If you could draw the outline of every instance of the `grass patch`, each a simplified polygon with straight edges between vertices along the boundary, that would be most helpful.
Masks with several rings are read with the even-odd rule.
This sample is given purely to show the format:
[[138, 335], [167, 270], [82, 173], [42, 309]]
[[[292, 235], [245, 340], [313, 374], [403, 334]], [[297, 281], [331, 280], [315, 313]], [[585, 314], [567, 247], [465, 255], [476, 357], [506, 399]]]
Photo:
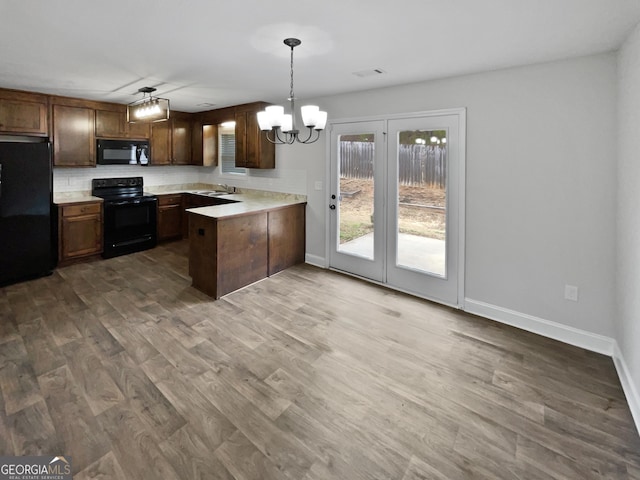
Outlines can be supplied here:
[[373, 231], [373, 226], [371, 223], [351, 222], [341, 222], [340, 229], [340, 245], [367, 234]]

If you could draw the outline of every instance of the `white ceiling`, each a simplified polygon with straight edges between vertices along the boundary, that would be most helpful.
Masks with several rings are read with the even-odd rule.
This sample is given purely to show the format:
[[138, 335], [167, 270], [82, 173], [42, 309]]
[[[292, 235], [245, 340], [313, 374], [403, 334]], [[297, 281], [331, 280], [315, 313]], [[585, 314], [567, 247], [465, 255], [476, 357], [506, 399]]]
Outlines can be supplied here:
[[[282, 103], [289, 94], [289, 49], [282, 42], [285, 37], [299, 37], [303, 44], [295, 49], [295, 94], [300, 99], [399, 84], [616, 50], [640, 19], [640, 0], [397, 0], [393, 1], [337, 0], [269, 0], [108, 0], [100, 3], [89, 0], [0, 0], [0, 87], [20, 89], [122, 103], [136, 100], [139, 86], [157, 86], [156, 94], [170, 98], [173, 109], [191, 112], [260, 100]], [[378, 68], [385, 74], [360, 78], [353, 73]]]

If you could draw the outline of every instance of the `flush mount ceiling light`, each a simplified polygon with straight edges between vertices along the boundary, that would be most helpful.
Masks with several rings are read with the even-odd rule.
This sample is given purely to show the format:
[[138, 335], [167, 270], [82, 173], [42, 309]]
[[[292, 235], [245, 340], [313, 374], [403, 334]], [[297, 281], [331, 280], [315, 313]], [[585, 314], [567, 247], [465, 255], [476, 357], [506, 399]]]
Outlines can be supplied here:
[[[305, 139], [301, 138], [299, 130], [296, 129], [295, 114], [295, 104], [293, 74], [293, 57], [294, 47], [301, 45], [301, 40], [294, 38], [286, 38], [283, 43], [291, 48], [290, 73], [290, 113], [285, 114], [283, 106], [268, 106], [264, 111], [258, 112], [257, 117], [259, 125], [261, 130], [266, 132], [266, 137], [271, 143], [278, 144], [292, 144], [296, 142], [306, 144], [313, 143], [319, 139], [320, 133], [325, 127], [327, 119], [327, 113], [319, 110], [319, 106], [309, 105], [301, 107], [301, 114], [303, 123], [308, 129], [308, 134]], [[270, 137], [270, 132], [274, 133]]]
[[142, 87], [137, 91], [143, 94], [143, 98], [127, 105], [127, 121], [130, 123], [150, 123], [164, 121], [168, 120], [170, 113], [169, 100], [164, 98], [154, 97], [151, 94], [157, 89], [152, 87]]

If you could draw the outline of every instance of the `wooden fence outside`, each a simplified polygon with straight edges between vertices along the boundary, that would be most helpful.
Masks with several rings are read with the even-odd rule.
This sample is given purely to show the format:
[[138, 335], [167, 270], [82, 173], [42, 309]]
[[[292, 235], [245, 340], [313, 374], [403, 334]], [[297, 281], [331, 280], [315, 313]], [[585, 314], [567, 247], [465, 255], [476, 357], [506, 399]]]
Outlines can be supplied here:
[[[447, 155], [446, 146], [419, 145], [400, 145], [399, 160], [399, 177], [401, 185], [421, 185], [436, 188], [444, 188], [446, 184]], [[340, 177], [346, 178], [373, 179], [374, 154], [374, 142], [340, 142]]]

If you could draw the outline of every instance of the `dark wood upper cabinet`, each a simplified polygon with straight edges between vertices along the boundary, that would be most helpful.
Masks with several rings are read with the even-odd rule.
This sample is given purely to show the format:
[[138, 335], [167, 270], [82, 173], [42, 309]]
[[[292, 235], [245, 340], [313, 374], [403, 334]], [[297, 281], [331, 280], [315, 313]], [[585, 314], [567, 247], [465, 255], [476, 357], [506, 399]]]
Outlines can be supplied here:
[[244, 105], [236, 107], [235, 119], [236, 123], [235, 129], [236, 153], [235, 162], [238, 167], [261, 169], [270, 169], [275, 168], [275, 145], [267, 140], [264, 132], [261, 132], [257, 121], [257, 112], [263, 110], [267, 104], [260, 102], [257, 103]]
[[171, 112], [171, 117], [168, 121], [151, 123], [151, 156], [150, 163], [154, 165], [192, 165], [192, 122], [189, 114], [181, 112]]
[[172, 111], [169, 121], [149, 124], [143, 123], [128, 123], [126, 117], [126, 105], [6, 89], [0, 89], [0, 134], [14, 134], [51, 137], [54, 155], [53, 166], [95, 166], [96, 138], [151, 140], [150, 163], [154, 165], [193, 165], [216, 166], [218, 162], [218, 125], [225, 122], [235, 120], [236, 152], [236, 165], [244, 168], [270, 169], [275, 167], [275, 146], [269, 142], [259, 128], [256, 116], [257, 112], [265, 108], [266, 103], [258, 102], [202, 112], [194, 114]]
[[257, 111], [247, 112], [246, 125], [246, 139], [247, 161], [247, 167], [252, 168], [271, 169], [275, 168], [275, 145], [267, 140], [265, 133], [260, 130], [257, 118]]
[[[126, 123], [127, 127], [127, 138], [136, 139], [150, 139], [150, 125], [143, 123]], [[125, 116], [125, 123], [126, 121], [126, 114]]]
[[0, 91], [0, 133], [21, 134], [37, 136], [48, 136], [48, 98], [44, 95], [8, 90]]
[[235, 165], [238, 167], [248, 167], [246, 134], [247, 124], [246, 112], [235, 112]]
[[53, 142], [53, 166], [60, 166], [78, 167], [85, 166], [92, 167], [96, 165], [95, 144], [94, 128], [95, 122], [94, 109], [79, 106], [53, 105], [52, 110]]
[[181, 165], [188, 165], [192, 164], [191, 148], [192, 144], [191, 125], [191, 120], [189, 114], [178, 112], [173, 112], [171, 120], [172, 140], [172, 164]]
[[141, 123], [128, 123], [126, 117], [126, 107], [122, 106], [123, 107], [116, 110], [107, 110], [97, 109], [95, 112], [95, 133], [96, 137], [105, 138], [128, 139], [148, 139], [150, 135], [150, 129], [149, 124]]
[[154, 165], [170, 165], [172, 152], [171, 147], [171, 128], [170, 121], [166, 121], [164, 122], [158, 122], [151, 125], [150, 158], [150, 163]]
[[126, 138], [126, 113], [124, 112], [101, 110], [95, 110], [95, 133], [96, 137], [115, 138]]
[[202, 147], [202, 166], [218, 166], [218, 125], [204, 125], [201, 127], [202, 137], [201, 143]]

